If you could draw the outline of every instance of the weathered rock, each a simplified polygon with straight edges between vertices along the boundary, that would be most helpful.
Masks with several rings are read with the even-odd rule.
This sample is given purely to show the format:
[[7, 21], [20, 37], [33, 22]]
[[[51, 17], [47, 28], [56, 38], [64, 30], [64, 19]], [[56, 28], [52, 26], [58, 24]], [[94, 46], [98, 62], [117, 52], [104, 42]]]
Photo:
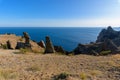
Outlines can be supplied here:
[[7, 44], [8, 49], [14, 49], [11, 47], [11, 43], [8, 39]]
[[16, 42], [8, 40], [6, 43], [7, 43], [8, 50], [9, 49], [15, 49], [17, 44]]
[[103, 50], [103, 43], [94, 43], [92, 44], [88, 44], [86, 45], [80, 44], [74, 49], [74, 53], [77, 54], [84, 54], [97, 55]]
[[16, 49], [26, 48], [25, 47], [25, 43], [21, 42], [17, 42]]
[[112, 40], [108, 39], [106, 40], [104, 40], [104, 50], [107, 50], [105, 51], [109, 50], [113, 52], [114, 53], [118, 51], [118, 47], [114, 44]]
[[66, 51], [60, 46], [54, 46], [55, 51], [58, 52], [62, 53], [66, 53]]
[[30, 44], [30, 37], [28, 33], [27, 32], [23, 32], [23, 33], [25, 40], [25, 44]]
[[30, 37], [28, 33], [27, 32], [23, 32], [23, 33], [25, 40], [25, 44], [24, 44], [26, 48], [31, 48], [30, 39]]
[[109, 39], [113, 41], [114, 44], [117, 40], [117, 42], [116, 45], [118, 43], [120, 47], [120, 41], [119, 43], [120, 37], [120, 31], [116, 31], [111, 28], [111, 26], [110, 26], [106, 29], [104, 29], [102, 30], [97, 38], [96, 42], [104, 42], [104, 40], [108, 40]]
[[51, 41], [49, 36], [46, 36], [46, 44], [45, 53], [55, 53], [55, 50], [53, 45]]
[[45, 48], [46, 47], [44, 41], [42, 39], [39, 43], [38, 41], [38, 45], [42, 47], [43, 48]]
[[113, 53], [120, 52], [120, 48], [119, 50], [120, 44], [120, 31], [116, 31], [111, 28], [111, 26], [110, 26], [106, 29], [104, 29], [102, 30], [97, 38], [96, 42], [95, 43], [93, 42], [89, 44], [86, 45], [80, 44], [75, 48], [74, 53], [77, 54], [93, 54], [97, 55], [101, 53], [103, 51], [111, 51], [111, 53]]

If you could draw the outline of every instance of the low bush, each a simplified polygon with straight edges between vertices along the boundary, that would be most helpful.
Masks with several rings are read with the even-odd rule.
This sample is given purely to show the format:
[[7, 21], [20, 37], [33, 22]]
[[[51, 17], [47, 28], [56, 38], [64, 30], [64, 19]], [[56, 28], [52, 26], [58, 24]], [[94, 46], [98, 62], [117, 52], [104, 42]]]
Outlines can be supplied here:
[[80, 72], [80, 77], [82, 80], [86, 80], [87, 79], [87, 75], [83, 72], [81, 74]]
[[54, 80], [64, 80], [70, 75], [68, 74], [64, 72], [65, 73], [62, 73], [54, 77]]
[[111, 53], [111, 50], [106, 50], [108, 51], [102, 51], [101, 50], [100, 55], [107, 55]]
[[1, 44], [1, 48], [5, 49], [9, 49], [8, 48], [7, 44], [3, 44], [2, 46]]

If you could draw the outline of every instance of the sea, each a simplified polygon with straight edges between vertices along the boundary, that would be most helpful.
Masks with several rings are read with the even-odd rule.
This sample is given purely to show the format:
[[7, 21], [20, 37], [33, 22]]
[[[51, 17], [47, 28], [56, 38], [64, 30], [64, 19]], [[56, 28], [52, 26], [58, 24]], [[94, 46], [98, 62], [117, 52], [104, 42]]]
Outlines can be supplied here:
[[[23, 34], [23, 32], [28, 32], [31, 38], [31, 40], [33, 40], [37, 42], [42, 41], [40, 40], [44, 40], [45, 42], [45, 37], [48, 36], [50, 36], [51, 40], [53, 44], [54, 45], [61, 46], [65, 49], [63, 50], [70, 51], [71, 51], [75, 49], [79, 43], [86, 44], [90, 43], [91, 42], [95, 42], [97, 38], [97, 37], [102, 29], [104, 28], [102, 27], [0, 27], [0, 34], [4, 34], [9, 33], [16, 34], [18, 36], [22, 36]], [[113, 28], [116, 30], [120, 30], [120, 29], [118, 26], [117, 28]]]

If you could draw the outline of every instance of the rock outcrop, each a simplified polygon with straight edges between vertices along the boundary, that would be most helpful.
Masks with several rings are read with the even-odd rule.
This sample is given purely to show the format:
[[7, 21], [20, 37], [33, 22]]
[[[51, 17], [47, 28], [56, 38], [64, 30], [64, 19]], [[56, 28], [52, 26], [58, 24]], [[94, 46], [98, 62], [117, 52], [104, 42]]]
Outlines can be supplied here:
[[14, 47], [12, 45], [12, 41], [11, 43], [9, 39], [7, 42], [7, 45], [8, 49], [14, 49]]
[[[96, 42], [103, 42], [107, 39], [108, 40], [109, 39], [113, 41], [116, 45], [120, 46], [120, 41], [119, 43], [120, 39], [120, 31], [117, 31], [113, 30], [111, 26], [110, 26], [106, 29], [104, 29], [100, 32], [98, 37], [97, 38]], [[117, 40], [118, 44], [116, 42]]]
[[45, 48], [46, 47], [44, 41], [42, 39], [39, 43], [38, 41], [38, 45], [42, 47], [43, 48]]
[[83, 45], [85, 44], [79, 44], [74, 50], [74, 54], [85, 54], [94, 55], [98, 55], [100, 51], [101, 52], [103, 49], [103, 43], [92, 43], [94, 44], [89, 44]]
[[30, 37], [28, 33], [27, 32], [23, 32], [23, 33], [25, 40], [25, 44], [30, 44]]
[[23, 42], [24, 41], [20, 42], [22, 41], [17, 42], [16, 49], [25, 48], [31, 48], [30, 39], [30, 37], [28, 33], [27, 32], [23, 32], [23, 37], [25, 41]]
[[96, 42], [91, 43], [86, 45], [82, 44], [80, 44], [74, 49], [74, 53], [77, 54], [87, 54], [100, 55], [101, 52], [106, 51], [110, 51], [110, 53], [115, 53], [120, 52], [120, 47], [119, 49], [120, 45], [120, 31], [117, 31], [113, 30], [111, 26], [110, 26], [106, 29], [104, 29], [102, 30], [97, 38]]
[[54, 46], [55, 51], [58, 52], [65, 54], [66, 54], [66, 51], [61, 47], [63, 46]]
[[55, 53], [55, 50], [53, 45], [51, 41], [49, 36], [46, 36], [46, 44], [45, 53]]

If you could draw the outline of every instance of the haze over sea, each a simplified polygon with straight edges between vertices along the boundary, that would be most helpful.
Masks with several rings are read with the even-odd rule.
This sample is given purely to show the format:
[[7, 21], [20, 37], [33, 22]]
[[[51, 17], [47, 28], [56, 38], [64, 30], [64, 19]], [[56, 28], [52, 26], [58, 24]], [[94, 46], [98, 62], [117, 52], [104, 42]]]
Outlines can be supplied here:
[[[31, 40], [34, 40], [38, 42], [41, 40], [44, 40], [45, 42], [45, 36], [48, 36], [46, 35], [50, 36], [51, 39], [54, 45], [62, 46], [65, 50], [70, 51], [74, 49], [79, 43], [87, 44], [87, 43], [96, 41], [98, 35], [102, 28], [103, 30], [103, 27], [96, 27], [98, 28], [92, 27], [0, 27], [0, 34], [11, 33], [15, 34], [19, 36], [20, 36], [24, 35], [21, 33], [26, 32], [28, 32], [31, 38]], [[120, 30], [120, 28], [115, 28], [113, 29]]]

